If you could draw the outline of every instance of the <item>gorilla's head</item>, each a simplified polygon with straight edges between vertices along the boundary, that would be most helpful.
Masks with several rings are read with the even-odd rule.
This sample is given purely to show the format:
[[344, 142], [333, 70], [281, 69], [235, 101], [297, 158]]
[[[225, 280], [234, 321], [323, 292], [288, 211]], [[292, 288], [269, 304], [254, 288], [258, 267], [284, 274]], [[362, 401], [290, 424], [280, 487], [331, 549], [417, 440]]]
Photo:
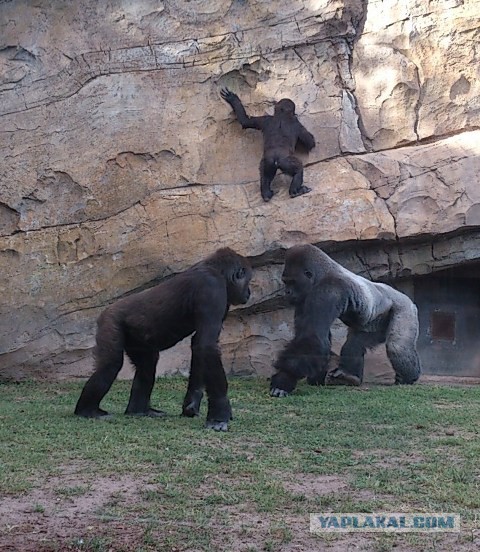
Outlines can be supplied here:
[[205, 262], [214, 266], [222, 273], [225, 278], [227, 289], [227, 300], [230, 305], [237, 305], [247, 303], [250, 297], [250, 290], [249, 286], [252, 275], [252, 270], [250, 264], [246, 258], [238, 254], [230, 248], [221, 248], [208, 258]]
[[287, 98], [283, 99], [282, 99], [275, 104], [274, 111], [275, 115], [284, 114], [289, 114], [294, 115], [295, 113], [295, 103], [291, 100]]
[[313, 290], [314, 286], [318, 286], [326, 283], [332, 275], [336, 277], [340, 276], [339, 270], [344, 271], [341, 267], [320, 249], [310, 244], [294, 246], [287, 250], [285, 257], [285, 267], [282, 275], [282, 279], [285, 285], [285, 292], [288, 299], [291, 304], [297, 304], [302, 303], [305, 299]]
[[286, 253], [284, 270], [282, 276], [282, 280], [285, 285], [285, 293], [288, 300], [291, 304], [295, 305], [303, 302], [307, 295], [311, 292], [315, 282], [315, 267], [306, 251], [301, 246], [290, 248]]

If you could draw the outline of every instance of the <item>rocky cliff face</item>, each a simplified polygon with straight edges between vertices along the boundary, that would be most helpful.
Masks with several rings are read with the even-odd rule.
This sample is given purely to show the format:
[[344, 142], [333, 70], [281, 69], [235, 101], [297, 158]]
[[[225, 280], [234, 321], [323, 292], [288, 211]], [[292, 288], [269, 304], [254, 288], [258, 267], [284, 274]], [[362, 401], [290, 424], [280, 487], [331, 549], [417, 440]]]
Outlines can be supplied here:
[[[226, 244], [252, 259], [256, 268], [254, 296], [247, 307], [234, 310], [226, 323], [221, 343], [227, 371], [269, 374], [274, 353], [291, 334], [291, 314], [279, 300], [282, 249], [304, 241], [322, 245], [349, 268], [370, 277], [386, 279], [425, 273], [480, 257], [480, 107], [479, 0], [307, 0], [301, 1], [175, 0], [108, 3], [83, 0], [73, 3], [24, 1], [0, 5], [0, 313], [0, 371], [5, 376], [72, 377], [89, 373], [96, 317], [105, 305], [128, 292], [148, 287]], [[299, 118], [317, 139], [317, 146], [306, 160], [305, 181], [314, 191], [293, 200], [288, 197], [286, 177], [279, 175], [273, 184], [278, 194], [266, 205], [259, 194], [258, 171], [262, 142], [259, 132], [242, 130], [218, 92], [225, 85], [238, 93], [253, 116], [272, 111], [273, 101], [289, 96], [296, 104]], [[188, 368], [188, 342], [160, 356], [159, 373], [171, 373]]]

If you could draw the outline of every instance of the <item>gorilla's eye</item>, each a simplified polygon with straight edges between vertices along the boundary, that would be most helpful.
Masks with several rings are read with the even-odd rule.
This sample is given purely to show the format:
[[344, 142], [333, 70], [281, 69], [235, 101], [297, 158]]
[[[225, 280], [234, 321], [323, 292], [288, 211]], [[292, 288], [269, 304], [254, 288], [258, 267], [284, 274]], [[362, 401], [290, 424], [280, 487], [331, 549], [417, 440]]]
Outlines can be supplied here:
[[239, 268], [235, 274], [236, 279], [240, 279], [244, 278], [245, 274], [245, 270], [244, 268]]
[[313, 277], [313, 273], [311, 271], [307, 270], [306, 271], [305, 269], [304, 274], [308, 279], [312, 279]]

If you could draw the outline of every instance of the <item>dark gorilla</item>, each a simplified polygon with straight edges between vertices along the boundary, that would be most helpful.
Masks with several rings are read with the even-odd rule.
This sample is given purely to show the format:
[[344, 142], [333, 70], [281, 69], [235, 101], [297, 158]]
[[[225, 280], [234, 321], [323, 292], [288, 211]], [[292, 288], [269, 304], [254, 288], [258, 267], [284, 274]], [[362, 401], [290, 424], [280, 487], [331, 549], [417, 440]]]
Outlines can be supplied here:
[[261, 194], [264, 201], [269, 201], [272, 197], [271, 183], [278, 169], [292, 177], [289, 193], [292, 198], [309, 192], [312, 190], [303, 185], [303, 164], [295, 155], [295, 148], [298, 141], [309, 151], [315, 147], [315, 140], [312, 134], [307, 131], [295, 116], [295, 103], [289, 99], [282, 99], [275, 104], [273, 116], [266, 115], [258, 117], [251, 117], [247, 115], [244, 106], [237, 95], [226, 88], [221, 90], [221, 97], [230, 104], [233, 109], [238, 120], [244, 129], [249, 128], [257, 129], [262, 131], [264, 140], [264, 153], [260, 164]]
[[191, 344], [191, 366], [187, 392], [183, 404], [183, 415], [191, 417], [198, 415], [204, 387], [208, 396], [207, 427], [216, 430], [226, 431], [231, 417], [231, 409], [227, 394], [227, 381], [223, 368], [218, 343], [223, 321], [227, 315], [230, 305], [245, 304], [250, 296], [249, 283], [253, 274], [248, 260], [228, 248], [223, 248], [185, 271], [150, 289], [122, 298], [107, 308], [99, 317], [95, 348], [96, 370], [87, 382], [76, 405], [75, 414], [86, 417], [101, 417], [109, 414], [98, 406], [121, 369], [125, 351], [136, 369], [126, 414], [146, 416], [161, 416], [165, 413], [150, 407], [150, 398], [154, 383], [159, 351], [167, 349], [193, 333]]
[[[282, 278], [288, 299], [295, 307], [295, 337], [280, 354], [275, 366], [277, 372], [271, 379], [271, 395], [277, 397], [287, 396], [294, 389], [298, 380], [305, 377], [310, 384], [317, 385], [325, 383], [326, 376], [329, 385], [360, 385], [363, 379], [364, 355], [367, 349], [386, 342], [386, 351], [395, 373], [395, 383], [400, 384], [412, 384], [418, 379], [421, 369], [416, 347], [418, 332], [417, 308], [407, 296], [385, 284], [372, 282], [345, 269], [319, 249], [311, 245], [299, 245], [287, 250]], [[330, 328], [337, 317], [349, 327], [347, 340], [342, 348], [338, 368], [327, 375], [331, 347]]]

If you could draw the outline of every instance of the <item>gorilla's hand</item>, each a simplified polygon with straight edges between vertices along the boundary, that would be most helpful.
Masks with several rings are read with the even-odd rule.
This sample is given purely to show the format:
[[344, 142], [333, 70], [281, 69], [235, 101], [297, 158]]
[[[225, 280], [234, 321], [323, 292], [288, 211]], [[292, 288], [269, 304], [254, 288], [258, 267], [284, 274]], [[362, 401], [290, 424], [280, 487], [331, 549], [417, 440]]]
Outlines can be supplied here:
[[277, 388], [271, 388], [270, 392], [270, 396], [280, 398], [288, 396], [289, 393], [287, 391]]
[[222, 98], [228, 103], [232, 106], [232, 103], [239, 99], [237, 95], [229, 90], [228, 88], [223, 88], [220, 93]]
[[279, 398], [288, 396], [296, 387], [297, 379], [289, 373], [285, 372], [278, 372], [272, 376], [270, 384], [270, 396]]

